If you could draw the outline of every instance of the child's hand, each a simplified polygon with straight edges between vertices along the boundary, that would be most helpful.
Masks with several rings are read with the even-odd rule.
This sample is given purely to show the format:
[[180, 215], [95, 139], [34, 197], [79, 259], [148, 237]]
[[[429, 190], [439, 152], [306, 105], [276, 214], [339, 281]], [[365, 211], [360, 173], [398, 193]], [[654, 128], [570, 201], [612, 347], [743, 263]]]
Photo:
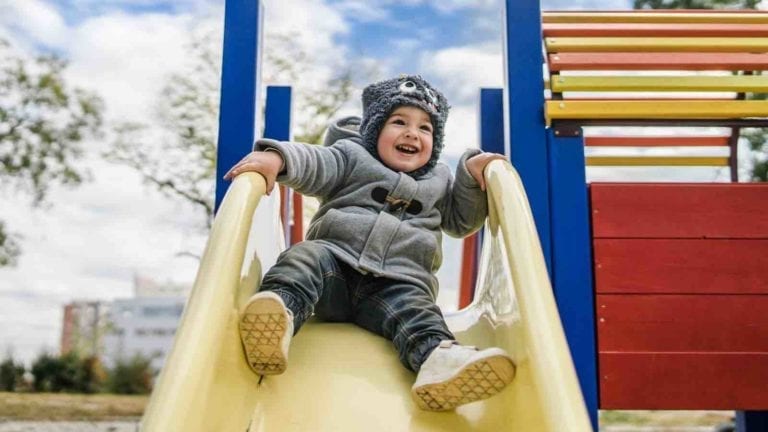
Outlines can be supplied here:
[[273, 190], [276, 178], [282, 167], [284, 162], [282, 156], [277, 151], [254, 151], [249, 154], [231, 168], [224, 176], [224, 180], [231, 180], [243, 172], [256, 172], [264, 176], [266, 183], [266, 192], [268, 196]]
[[466, 161], [466, 168], [472, 176], [479, 184], [482, 191], [486, 191], [486, 186], [484, 176], [484, 169], [492, 160], [508, 160], [504, 155], [493, 153], [484, 153], [486, 152], [475, 155]]

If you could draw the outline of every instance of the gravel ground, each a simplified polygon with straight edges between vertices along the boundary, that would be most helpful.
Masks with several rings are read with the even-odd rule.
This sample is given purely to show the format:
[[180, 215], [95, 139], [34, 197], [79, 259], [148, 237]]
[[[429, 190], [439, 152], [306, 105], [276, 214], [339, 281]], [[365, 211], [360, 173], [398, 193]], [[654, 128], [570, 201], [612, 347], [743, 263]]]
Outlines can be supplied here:
[[134, 421], [87, 422], [48, 422], [26, 421], [0, 421], [0, 432], [138, 432], [138, 420]]

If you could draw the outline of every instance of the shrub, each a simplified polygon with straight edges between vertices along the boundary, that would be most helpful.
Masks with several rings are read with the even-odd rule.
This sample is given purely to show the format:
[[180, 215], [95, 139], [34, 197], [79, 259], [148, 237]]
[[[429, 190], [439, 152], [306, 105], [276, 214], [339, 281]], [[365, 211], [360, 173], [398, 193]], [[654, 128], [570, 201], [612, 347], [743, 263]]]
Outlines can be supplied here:
[[105, 379], [105, 374], [98, 358], [94, 357], [88, 357], [81, 359], [76, 353], [72, 352], [61, 356], [54, 356], [47, 353], [41, 354], [32, 365], [31, 372], [34, 377], [33, 390], [37, 392], [63, 392], [94, 393], [101, 390]]
[[147, 394], [151, 392], [152, 386], [153, 371], [151, 367], [151, 360], [137, 354], [128, 360], [119, 360], [110, 372], [107, 387], [110, 392], [120, 394]]
[[25, 370], [24, 366], [20, 363], [16, 363], [12, 356], [9, 355], [0, 365], [0, 390], [14, 392], [17, 386], [22, 383]]

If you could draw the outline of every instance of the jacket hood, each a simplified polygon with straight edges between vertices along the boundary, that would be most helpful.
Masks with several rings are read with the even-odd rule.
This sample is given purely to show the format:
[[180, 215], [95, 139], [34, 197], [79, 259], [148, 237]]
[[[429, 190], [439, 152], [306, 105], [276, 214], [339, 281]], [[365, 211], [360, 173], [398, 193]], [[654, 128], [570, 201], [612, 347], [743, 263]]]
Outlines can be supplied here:
[[324, 146], [329, 146], [342, 139], [350, 139], [361, 144], [362, 142], [362, 138], [359, 132], [359, 129], [361, 121], [360, 117], [354, 116], [348, 116], [350, 117], [345, 117], [331, 123], [329, 126], [324, 139]]

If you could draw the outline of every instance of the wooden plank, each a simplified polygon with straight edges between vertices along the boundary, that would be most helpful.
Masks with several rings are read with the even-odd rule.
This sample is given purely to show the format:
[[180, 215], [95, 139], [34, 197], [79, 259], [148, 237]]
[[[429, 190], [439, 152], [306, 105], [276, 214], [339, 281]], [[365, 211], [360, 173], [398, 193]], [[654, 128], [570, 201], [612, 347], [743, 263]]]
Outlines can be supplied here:
[[768, 294], [768, 278], [764, 275], [768, 265], [768, 240], [692, 239], [608, 239], [600, 238], [594, 240], [594, 267], [596, 292], [602, 294], [614, 293], [659, 294]]
[[653, 184], [592, 183], [590, 187], [592, 207], [593, 238], [715, 238], [768, 239], [768, 219], [765, 212], [765, 204], [768, 200], [768, 184]]
[[768, 52], [768, 38], [748, 38], [738, 37], [730, 38], [708, 37], [640, 37], [636, 38], [626, 37], [559, 37], [555, 38], [544, 38], [547, 52], [663, 52]]
[[619, 100], [554, 100], [545, 102], [546, 115], [549, 120], [558, 119], [703, 119], [727, 119], [757, 117], [768, 117], [768, 101], [760, 100], [718, 100], [716, 104], [709, 100], [633, 100], [629, 101]]
[[768, 295], [661, 295], [606, 294], [597, 296], [598, 338], [599, 351], [632, 352], [763, 352], [768, 353]]
[[749, 76], [699, 76], [590, 76], [552, 75], [551, 80], [551, 89], [555, 92], [577, 91], [598, 92], [610, 92], [619, 91], [626, 92], [641, 91], [664, 92], [744, 92], [759, 93], [768, 92], [768, 76], [757, 75]]
[[600, 409], [674, 409], [695, 410], [704, 409], [731, 410], [735, 409], [760, 410], [768, 408], [768, 392], [765, 387], [768, 382], [768, 353], [629, 353], [599, 352], [600, 385]]
[[585, 136], [585, 145], [588, 147], [686, 147], [725, 147], [729, 146], [729, 136]]
[[714, 166], [729, 166], [729, 157], [705, 157], [683, 156], [591, 156], [586, 158], [586, 165], [589, 166]]
[[611, 36], [634, 37], [768, 37], [768, 25], [762, 24], [706, 24], [696, 23], [692, 24], [682, 23], [602, 23], [543, 23], [543, 36], [548, 37], [607, 37]]
[[768, 54], [762, 53], [658, 53], [636, 52], [625, 52], [621, 53], [560, 53], [548, 55], [550, 71], [577, 70], [717, 70], [730, 71], [753, 70], [768, 70]]
[[757, 11], [753, 12], [740, 11], [739, 13], [722, 11], [701, 13], [688, 11], [682, 12], [676, 12], [666, 11], [653, 13], [633, 11], [634, 12], [547, 12], [542, 15], [543, 23], [675, 23], [719, 23], [742, 24], [768, 24], [768, 14]]

